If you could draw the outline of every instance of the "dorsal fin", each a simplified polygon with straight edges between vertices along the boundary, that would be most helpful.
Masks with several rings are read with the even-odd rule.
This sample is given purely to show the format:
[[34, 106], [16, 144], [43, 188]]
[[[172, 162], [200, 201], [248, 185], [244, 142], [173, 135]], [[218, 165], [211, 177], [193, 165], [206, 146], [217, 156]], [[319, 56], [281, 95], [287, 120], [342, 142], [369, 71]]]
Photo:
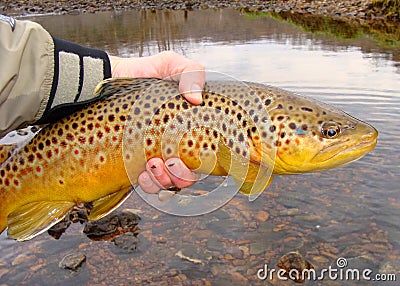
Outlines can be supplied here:
[[97, 96], [104, 98], [118, 97], [126, 94], [132, 91], [139, 90], [143, 89], [143, 90], [148, 88], [155, 83], [159, 82], [159, 79], [151, 78], [110, 78], [100, 82], [96, 87], [94, 93]]

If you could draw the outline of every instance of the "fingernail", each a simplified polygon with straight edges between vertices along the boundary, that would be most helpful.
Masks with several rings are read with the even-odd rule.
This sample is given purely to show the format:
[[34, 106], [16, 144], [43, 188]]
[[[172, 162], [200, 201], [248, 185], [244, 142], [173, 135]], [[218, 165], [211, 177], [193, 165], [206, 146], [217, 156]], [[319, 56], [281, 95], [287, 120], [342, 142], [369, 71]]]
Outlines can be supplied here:
[[179, 159], [172, 158], [168, 160], [168, 170], [176, 177], [178, 177], [182, 175], [182, 168], [183, 168], [182, 164], [181, 164]]
[[197, 103], [201, 103], [202, 101], [202, 88], [197, 84], [193, 84], [191, 87], [190, 93], [193, 100], [194, 99], [196, 102]]
[[161, 167], [156, 165], [157, 164], [155, 164], [151, 166], [150, 169], [154, 176], [160, 176], [162, 173], [162, 169]]
[[151, 186], [153, 184], [151, 179], [149, 175], [147, 173], [143, 173], [145, 174], [142, 174], [141, 179], [141, 184], [144, 186]]

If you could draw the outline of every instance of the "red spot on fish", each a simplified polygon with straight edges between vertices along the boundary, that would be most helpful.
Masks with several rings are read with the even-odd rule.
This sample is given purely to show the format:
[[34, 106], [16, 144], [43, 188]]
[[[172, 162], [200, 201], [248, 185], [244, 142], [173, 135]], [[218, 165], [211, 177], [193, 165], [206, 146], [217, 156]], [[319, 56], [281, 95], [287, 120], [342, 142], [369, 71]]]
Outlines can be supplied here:
[[300, 140], [297, 138], [295, 138], [295, 141], [296, 145], [300, 145]]
[[101, 163], [103, 163], [105, 159], [103, 156], [100, 156], [99, 158]]
[[74, 150], [74, 152], [77, 156], [79, 154], [79, 150], [75, 149], [77, 150]]
[[8, 178], [6, 178], [5, 181], [5, 185], [8, 186], [10, 185], [10, 182]]
[[52, 151], [50, 150], [49, 149], [46, 153], [47, 157], [50, 158], [52, 157]]
[[115, 136], [113, 136], [112, 139], [115, 143], [116, 142], [118, 138]]
[[36, 170], [39, 174], [41, 171], [41, 167], [39, 165], [37, 168], [36, 166]]
[[18, 186], [19, 185], [19, 181], [17, 179], [13, 179], [15, 180], [13, 181], [15, 186]]

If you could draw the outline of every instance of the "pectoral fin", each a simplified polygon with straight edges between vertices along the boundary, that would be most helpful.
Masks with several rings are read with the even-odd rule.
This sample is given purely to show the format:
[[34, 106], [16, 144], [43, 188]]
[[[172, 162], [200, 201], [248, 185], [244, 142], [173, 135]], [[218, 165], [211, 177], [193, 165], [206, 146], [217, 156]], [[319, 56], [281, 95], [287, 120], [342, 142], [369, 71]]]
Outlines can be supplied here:
[[232, 150], [220, 141], [218, 148], [218, 162], [235, 180], [240, 192], [248, 196], [250, 201], [254, 200], [269, 186], [273, 179], [271, 170], [266, 166], [262, 166], [236, 153], [231, 151]]
[[218, 149], [217, 156], [219, 165], [231, 176], [238, 181], [245, 181], [248, 170], [249, 164], [249, 160], [243, 157], [236, 153], [231, 151], [231, 148], [227, 147], [221, 140], [218, 145]]
[[267, 189], [273, 180], [273, 176], [272, 175], [270, 176], [266, 176], [254, 182], [243, 182], [239, 190], [242, 194], [249, 196], [249, 200], [252, 201], [256, 199], [265, 189]]
[[28, 240], [42, 233], [63, 219], [65, 216], [75, 204], [74, 202], [64, 201], [40, 201], [30, 203], [23, 206], [10, 213], [8, 217], [8, 228], [7, 232], [9, 237], [21, 241]]
[[119, 207], [129, 196], [131, 193], [131, 187], [124, 189], [103, 197], [99, 199], [92, 202], [93, 203], [93, 207], [90, 212], [90, 214], [88, 217], [89, 220], [96, 220], [100, 219], [110, 213], [115, 209]]

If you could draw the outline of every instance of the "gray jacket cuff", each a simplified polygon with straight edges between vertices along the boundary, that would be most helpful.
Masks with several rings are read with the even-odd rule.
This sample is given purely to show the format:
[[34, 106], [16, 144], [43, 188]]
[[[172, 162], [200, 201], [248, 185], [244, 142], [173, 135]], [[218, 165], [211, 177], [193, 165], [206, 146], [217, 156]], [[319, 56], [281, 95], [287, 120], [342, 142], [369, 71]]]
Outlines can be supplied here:
[[80, 45], [53, 37], [54, 43], [54, 75], [52, 87], [45, 111], [37, 123], [39, 124], [53, 122], [97, 100], [93, 94], [94, 89], [101, 80], [111, 77], [111, 68], [110, 61], [106, 52], [99, 50], [80, 46]]

